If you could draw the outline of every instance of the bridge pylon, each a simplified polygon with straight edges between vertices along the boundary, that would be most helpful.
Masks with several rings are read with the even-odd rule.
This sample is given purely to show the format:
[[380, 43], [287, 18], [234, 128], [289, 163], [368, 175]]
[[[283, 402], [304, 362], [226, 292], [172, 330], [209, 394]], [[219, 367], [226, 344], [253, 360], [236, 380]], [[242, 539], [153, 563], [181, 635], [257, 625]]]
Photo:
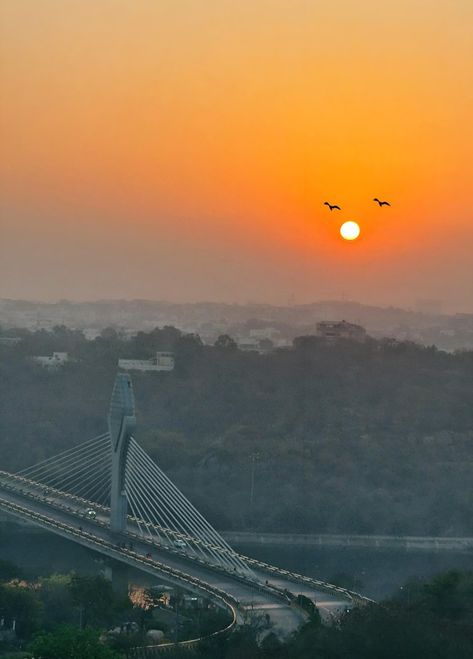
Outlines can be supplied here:
[[110, 527], [112, 531], [121, 532], [126, 531], [127, 521], [128, 505], [125, 484], [125, 476], [128, 448], [132, 433], [136, 426], [134, 394], [131, 379], [128, 374], [119, 373], [116, 377], [112, 395], [108, 423], [111, 442], [112, 457], [110, 511]]

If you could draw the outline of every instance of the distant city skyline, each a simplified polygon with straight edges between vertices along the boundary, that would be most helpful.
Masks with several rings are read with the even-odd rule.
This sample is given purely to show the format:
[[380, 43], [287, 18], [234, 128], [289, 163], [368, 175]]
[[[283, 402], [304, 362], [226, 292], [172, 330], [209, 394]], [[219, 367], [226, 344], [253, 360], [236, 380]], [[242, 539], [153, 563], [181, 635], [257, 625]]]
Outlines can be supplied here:
[[93, 341], [105, 328], [114, 328], [123, 336], [130, 337], [140, 331], [149, 332], [159, 328], [172, 326], [185, 333], [198, 334], [204, 343], [212, 346], [222, 334], [232, 336], [242, 350], [254, 349], [261, 339], [270, 339], [276, 348], [288, 347], [296, 337], [319, 334], [320, 322], [345, 329], [345, 323], [359, 325], [373, 338], [387, 338], [402, 341], [411, 341], [428, 346], [435, 345], [441, 349], [449, 351], [473, 349], [473, 313], [449, 313], [434, 300], [420, 300], [415, 309], [407, 309], [391, 306], [370, 306], [347, 300], [315, 301], [308, 305], [276, 306], [265, 304], [235, 304], [208, 302], [192, 303], [175, 303], [168, 301], [136, 300], [110, 300], [79, 302], [65, 300], [49, 303], [0, 299], [0, 334], [5, 334], [0, 340], [9, 345], [18, 338], [16, 330], [21, 327], [32, 331], [43, 330], [61, 334], [60, 326], [83, 331], [86, 338]]

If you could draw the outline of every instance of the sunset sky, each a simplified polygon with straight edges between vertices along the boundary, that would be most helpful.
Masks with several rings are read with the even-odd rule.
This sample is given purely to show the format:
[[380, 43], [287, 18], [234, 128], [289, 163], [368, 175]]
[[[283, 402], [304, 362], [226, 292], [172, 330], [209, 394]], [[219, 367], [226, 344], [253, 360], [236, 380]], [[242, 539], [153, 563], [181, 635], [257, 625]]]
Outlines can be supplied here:
[[[286, 303], [292, 293], [298, 302], [344, 297], [370, 303], [412, 306], [417, 298], [439, 298], [448, 311], [473, 310], [473, 0], [121, 0], [2, 0], [0, 7], [0, 296], [43, 300], [117, 298]], [[338, 235], [341, 222], [357, 220], [362, 230], [360, 239], [347, 243]], [[390, 200], [391, 208], [379, 208], [372, 197]], [[322, 203], [327, 200], [343, 208], [331, 213]]]

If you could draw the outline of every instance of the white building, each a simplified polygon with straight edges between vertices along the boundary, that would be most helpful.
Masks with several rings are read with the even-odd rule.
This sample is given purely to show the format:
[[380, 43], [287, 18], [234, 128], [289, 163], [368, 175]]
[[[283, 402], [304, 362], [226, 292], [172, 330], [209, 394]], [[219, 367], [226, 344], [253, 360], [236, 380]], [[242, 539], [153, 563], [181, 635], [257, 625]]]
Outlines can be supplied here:
[[172, 371], [174, 368], [174, 356], [172, 352], [157, 351], [155, 358], [150, 360], [128, 359], [119, 359], [118, 363], [118, 367], [124, 370], [131, 371], [131, 370], [144, 371]]
[[245, 338], [247, 339], [241, 339], [237, 344], [238, 348], [242, 351], [253, 352], [257, 352], [261, 354], [265, 354], [273, 351], [275, 346], [274, 342], [269, 339]]
[[317, 323], [317, 336], [321, 337], [327, 340], [348, 339], [360, 341], [364, 341], [366, 338], [366, 330], [362, 326], [342, 320], [343, 321], [322, 321]]
[[268, 339], [274, 341], [280, 337], [280, 331], [273, 327], [267, 327], [263, 328], [250, 329], [249, 334], [249, 338], [259, 340]]
[[86, 328], [82, 330], [85, 338], [90, 341], [94, 340], [98, 337], [100, 336], [101, 330], [97, 328]]
[[33, 360], [44, 368], [52, 369], [56, 369], [61, 367], [69, 361], [68, 352], [53, 352], [53, 356], [37, 356], [33, 357]]
[[255, 338], [248, 338], [239, 340], [237, 344], [239, 349], [243, 351], [255, 351], [259, 352], [260, 341]]
[[274, 342], [274, 347], [284, 349], [292, 347], [292, 342], [287, 339], [282, 338], [280, 339], [276, 339]]
[[8, 347], [12, 347], [20, 343], [22, 339], [20, 338], [22, 337], [0, 337], [0, 345]]

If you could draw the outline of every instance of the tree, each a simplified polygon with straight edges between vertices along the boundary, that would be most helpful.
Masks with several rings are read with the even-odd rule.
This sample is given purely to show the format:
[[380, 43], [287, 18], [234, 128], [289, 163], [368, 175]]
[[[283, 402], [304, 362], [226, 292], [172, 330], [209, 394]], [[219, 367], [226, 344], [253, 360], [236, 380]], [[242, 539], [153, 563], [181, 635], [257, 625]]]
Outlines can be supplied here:
[[37, 591], [39, 597], [44, 607], [44, 612], [43, 629], [48, 630], [52, 629], [60, 625], [77, 623], [80, 618], [78, 611], [74, 606], [70, 589], [70, 583], [71, 579], [70, 575], [61, 575], [55, 574], [48, 577], [44, 577], [39, 580], [39, 587]]
[[316, 626], [321, 624], [320, 614], [317, 608], [312, 599], [302, 594], [298, 594], [296, 598], [296, 603], [303, 609], [308, 613], [310, 621]]
[[107, 624], [112, 620], [117, 608], [124, 604], [123, 600], [118, 601], [113, 591], [112, 586], [110, 581], [101, 576], [87, 577], [73, 575], [68, 588], [74, 604], [82, 609], [82, 624], [85, 628], [92, 620], [94, 625], [103, 624]]
[[38, 629], [42, 618], [42, 606], [36, 593], [27, 586], [22, 584], [10, 584], [0, 586], [0, 610], [5, 619], [12, 621], [15, 619], [17, 635], [23, 638], [27, 638]]
[[219, 336], [213, 345], [217, 348], [227, 350], [237, 350], [238, 347], [236, 341], [230, 336], [226, 334]]
[[81, 631], [71, 627], [64, 626], [58, 628], [53, 632], [36, 636], [30, 646], [30, 650], [33, 654], [35, 658], [42, 659], [120, 659], [120, 654], [111, 649], [100, 642], [98, 632], [90, 630]]

